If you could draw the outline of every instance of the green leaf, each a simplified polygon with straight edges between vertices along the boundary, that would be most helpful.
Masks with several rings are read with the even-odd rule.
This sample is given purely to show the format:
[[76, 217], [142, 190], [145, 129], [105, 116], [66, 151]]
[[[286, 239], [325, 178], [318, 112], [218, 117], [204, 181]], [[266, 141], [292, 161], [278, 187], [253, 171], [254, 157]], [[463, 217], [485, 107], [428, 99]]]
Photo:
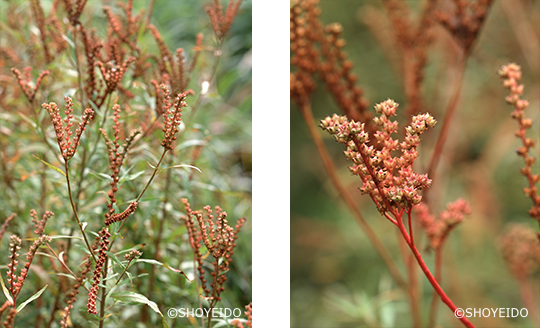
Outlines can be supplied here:
[[164, 171], [169, 169], [174, 168], [186, 167], [194, 169], [202, 173], [202, 171], [198, 168], [192, 165], [184, 164], [179, 164], [181, 165], [176, 165], [161, 169], [157, 172], [158, 174]]
[[75, 236], [63, 235], [56, 235], [54, 236], [50, 236], [51, 239], [72, 239], [85, 240], [81, 237]]
[[130, 181], [134, 180], [143, 174], [144, 174], [145, 171], [139, 171], [139, 172], [132, 174], [126, 174], [124, 175], [120, 178], [118, 183], [121, 184], [122, 184], [126, 181]]
[[112, 294], [111, 297], [116, 300], [129, 303], [142, 303], [147, 305], [154, 311], [159, 314], [162, 318], [163, 327], [169, 327], [165, 320], [163, 315], [155, 302], [151, 301], [143, 295], [136, 293], [128, 291], [122, 291], [117, 293]]
[[25, 115], [19, 112], [18, 111], [18, 115], [24, 120], [28, 123], [35, 129], [37, 129], [37, 124], [34, 122], [29, 118]]
[[172, 271], [183, 274], [188, 281], [192, 282], [192, 280], [188, 278], [186, 274], [181, 270], [174, 268], [171, 267], [165, 263], [162, 263], [156, 260], [150, 259], [137, 259], [136, 263], [137, 262], [142, 262], [151, 264], [161, 266]]
[[66, 175], [62, 170], [47, 162], [34, 155], [31, 155], [42, 162], [50, 168], [60, 173], [65, 177], [66, 177]]
[[46, 285], [32, 296], [27, 300], [19, 305], [16, 309], [17, 313], [18, 313], [28, 304], [39, 297], [45, 290], [48, 286], [48, 284]]
[[10, 294], [9, 293], [8, 289], [7, 289], [3, 280], [3, 278], [0, 274], [0, 282], [3, 292], [9, 302], [10, 301], [13, 305], [13, 300]]
[[178, 149], [182, 149], [187, 148], [193, 146], [201, 146], [206, 144], [206, 141], [202, 140], [193, 139], [191, 140], [187, 140], [179, 144], [176, 148]]

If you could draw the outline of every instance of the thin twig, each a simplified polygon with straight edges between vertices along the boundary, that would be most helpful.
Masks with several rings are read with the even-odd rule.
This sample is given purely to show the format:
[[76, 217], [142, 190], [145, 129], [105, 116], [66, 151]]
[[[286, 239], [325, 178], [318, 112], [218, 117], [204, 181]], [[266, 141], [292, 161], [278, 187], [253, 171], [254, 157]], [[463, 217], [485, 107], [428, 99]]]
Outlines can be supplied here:
[[82, 224], [79, 218], [75, 204], [72, 196], [71, 185], [69, 177], [69, 171], [68, 162], [66, 159], [65, 164], [65, 172], [68, 190], [68, 193], [71, 205], [74, 215], [76, 219], [81, 232], [86, 244], [88, 249], [94, 260], [97, 264], [97, 259], [90, 244], [84, 231], [83, 225]]

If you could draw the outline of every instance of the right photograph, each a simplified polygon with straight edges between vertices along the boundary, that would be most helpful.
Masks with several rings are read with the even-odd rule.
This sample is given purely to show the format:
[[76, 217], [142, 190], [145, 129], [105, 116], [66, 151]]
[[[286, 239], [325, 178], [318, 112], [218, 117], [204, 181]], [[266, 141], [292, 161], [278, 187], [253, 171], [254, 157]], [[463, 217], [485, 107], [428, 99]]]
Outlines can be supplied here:
[[540, 327], [540, 167], [538, 163], [540, 131], [540, 0], [427, 0], [421, 1], [385, 0], [342, 1], [295, 0], [290, 3], [291, 192], [291, 230], [290, 279], [291, 328], [378, 327]]

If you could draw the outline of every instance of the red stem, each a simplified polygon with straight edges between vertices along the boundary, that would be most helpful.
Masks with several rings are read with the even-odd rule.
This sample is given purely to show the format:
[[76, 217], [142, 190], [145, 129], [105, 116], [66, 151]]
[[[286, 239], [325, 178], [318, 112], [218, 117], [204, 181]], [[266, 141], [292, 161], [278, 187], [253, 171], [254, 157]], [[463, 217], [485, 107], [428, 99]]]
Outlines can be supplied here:
[[[436, 323], [438, 304], [437, 294], [435, 290], [433, 292], [429, 313], [428, 323], [427, 328], [435, 327]], [[442, 253], [442, 243], [435, 250], [435, 277], [438, 282], [441, 282], [442, 277], [441, 275]]]
[[[457, 308], [443, 290], [440, 286], [435, 278], [431, 273], [424, 261], [421, 255], [413, 243], [407, 242], [417, 261], [422, 270], [429, 281], [443, 302], [455, 313]], [[410, 240], [409, 236], [405, 228], [401, 217], [398, 217], [398, 226], [403, 236], [406, 240]], [[473, 328], [475, 327], [467, 318], [463, 317], [462, 318], [458, 318], [466, 327]]]

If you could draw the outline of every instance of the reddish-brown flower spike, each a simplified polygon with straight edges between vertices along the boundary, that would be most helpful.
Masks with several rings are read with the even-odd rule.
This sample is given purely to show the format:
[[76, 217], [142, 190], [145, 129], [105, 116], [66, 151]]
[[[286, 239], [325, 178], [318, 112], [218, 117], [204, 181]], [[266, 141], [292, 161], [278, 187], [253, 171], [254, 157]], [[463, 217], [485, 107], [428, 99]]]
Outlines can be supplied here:
[[540, 223], [540, 198], [538, 195], [536, 185], [540, 179], [539, 174], [532, 174], [532, 167], [536, 159], [530, 154], [532, 149], [535, 145], [535, 140], [526, 137], [527, 131], [532, 125], [532, 120], [525, 117], [525, 111], [529, 105], [528, 100], [521, 99], [524, 89], [524, 85], [519, 83], [522, 75], [520, 66], [514, 63], [510, 63], [502, 66], [498, 73], [503, 80], [504, 87], [510, 90], [510, 95], [506, 97], [507, 103], [513, 106], [515, 110], [510, 114], [518, 123], [519, 127], [515, 134], [521, 141], [522, 146], [517, 149], [517, 154], [524, 159], [525, 167], [521, 169], [521, 173], [527, 178], [528, 186], [522, 190], [527, 197], [531, 198], [533, 205], [529, 211], [529, 215]]
[[37, 213], [33, 208], [30, 212], [31, 218], [32, 216], [32, 221], [34, 224], [34, 229], [35, 227], [34, 233], [39, 236], [43, 235], [44, 233], [44, 229], [47, 222], [50, 217], [54, 216], [54, 213], [50, 211], [46, 211], [43, 215], [41, 220], [38, 219]]
[[223, 12], [221, 2], [220, 0], [213, 0], [212, 4], [206, 7], [206, 10], [208, 14], [214, 31], [216, 35], [221, 40], [229, 30], [233, 22], [238, 10], [241, 0], [230, 0], [224, 15]]
[[176, 139], [176, 134], [179, 130], [179, 127], [181, 123], [182, 111], [182, 107], [187, 107], [187, 103], [185, 102], [186, 94], [182, 93], [178, 94], [175, 100], [174, 107], [170, 102], [170, 91], [165, 85], [161, 85], [161, 89], [163, 93], [163, 102], [162, 100], [163, 107], [164, 125], [163, 130], [164, 134], [164, 138], [162, 141], [162, 146], [169, 150], [173, 150], [173, 143]]
[[[203, 210], [199, 211], [192, 211], [187, 199], [182, 199], [187, 215], [185, 219], [191, 246], [194, 252], [199, 274], [198, 275], [205, 293], [206, 297], [212, 297], [212, 302], [216, 302], [220, 300], [220, 295], [224, 288], [224, 284], [227, 280], [226, 273], [232, 260], [233, 251], [236, 246], [237, 235], [245, 221], [244, 218], [239, 219], [235, 229], [228, 225], [227, 214], [218, 206], [215, 207], [215, 215], [210, 206], [205, 206]], [[205, 271], [203, 268], [203, 258], [200, 251], [202, 241], [214, 259], [213, 264], [214, 270], [210, 273], [211, 281], [209, 285], [205, 277]], [[196, 220], [198, 224], [198, 228], [194, 223]]]
[[88, 313], [96, 315], [97, 313], [96, 303], [97, 295], [99, 289], [99, 285], [101, 281], [102, 270], [104, 265], [108, 258], [107, 253], [109, 245], [109, 239], [108, 239], [111, 235], [106, 226], [99, 233], [99, 237], [95, 237], [97, 241], [98, 239], [100, 248], [98, 252], [98, 259], [93, 272], [93, 282], [88, 297], [87, 305]]
[[107, 226], [113, 223], [121, 221], [125, 219], [135, 212], [136, 209], [138, 205], [138, 203], [134, 201], [130, 203], [130, 205], [121, 213], [113, 214], [105, 221], [105, 225]]
[[90, 107], [85, 110], [80, 122], [78, 128], [75, 132], [75, 136], [72, 137], [73, 133], [72, 128], [73, 124], [71, 121], [73, 117], [73, 100], [67, 96], [64, 99], [66, 103], [64, 113], [66, 117], [62, 120], [59, 109], [56, 103], [52, 102], [48, 104], [46, 103], [42, 104], [42, 108], [48, 111], [51, 118], [56, 134], [58, 143], [63, 157], [66, 161], [72, 158], [76, 152], [76, 150], [83, 132], [88, 124], [94, 117], [94, 111]]
[[16, 215], [17, 214], [13, 213], [5, 220], [0, 229], [0, 240], [1, 240], [9, 224], [16, 216]]
[[18, 286], [17, 281], [18, 281], [16, 273], [18, 263], [19, 253], [21, 246], [21, 239], [15, 235], [10, 236], [10, 242], [9, 247], [10, 251], [9, 262], [7, 266], [8, 270], [6, 274], [9, 286], [9, 290], [12, 296], [15, 295]]
[[47, 70], [41, 72], [38, 78], [34, 87], [31, 86], [30, 76], [30, 72], [31, 68], [27, 67], [23, 70], [25, 71], [24, 78], [20, 71], [14, 68], [11, 69], [12, 73], [16, 76], [18, 82], [23, 92], [30, 103], [32, 103], [38, 90], [43, 78], [51, 73]]
[[103, 64], [102, 62], [97, 62], [96, 64], [99, 68], [105, 81], [107, 88], [107, 94], [109, 94], [116, 90], [124, 75], [128, 67], [131, 63], [135, 61], [135, 57], [129, 57], [121, 64], [112, 64], [111, 62], [107, 62], [107, 64]]

